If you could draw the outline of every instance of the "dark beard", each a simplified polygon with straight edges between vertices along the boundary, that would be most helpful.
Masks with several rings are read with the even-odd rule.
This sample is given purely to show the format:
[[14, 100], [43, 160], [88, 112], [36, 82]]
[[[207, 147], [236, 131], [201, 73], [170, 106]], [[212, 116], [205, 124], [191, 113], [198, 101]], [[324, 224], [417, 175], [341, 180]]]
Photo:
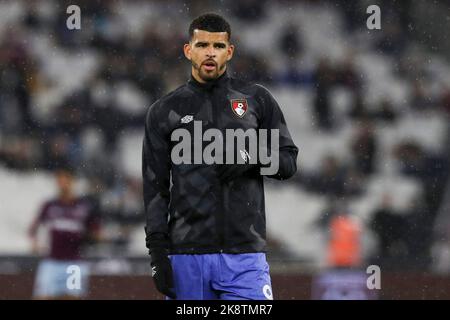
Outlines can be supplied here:
[[198, 70], [199, 77], [204, 81], [207, 82], [212, 81], [218, 78], [221, 71], [226, 68], [226, 63], [222, 64], [218, 69], [216, 69], [217, 71], [212, 74], [211, 75], [202, 73], [202, 71], [199, 65], [192, 61], [191, 62], [191, 63], [194, 69]]

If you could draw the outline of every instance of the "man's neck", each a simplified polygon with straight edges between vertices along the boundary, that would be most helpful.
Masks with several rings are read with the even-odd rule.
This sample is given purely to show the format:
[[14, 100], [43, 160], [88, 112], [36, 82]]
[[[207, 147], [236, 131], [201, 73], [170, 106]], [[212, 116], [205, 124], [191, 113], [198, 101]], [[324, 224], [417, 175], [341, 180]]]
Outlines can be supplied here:
[[192, 68], [192, 72], [191, 73], [193, 78], [198, 82], [203, 84], [207, 82], [205, 81], [200, 77], [198, 72], [196, 72], [194, 68]]
[[74, 198], [74, 197], [71, 193], [63, 194], [65, 193], [61, 194], [59, 198], [62, 203], [67, 203], [65, 204], [73, 202]]

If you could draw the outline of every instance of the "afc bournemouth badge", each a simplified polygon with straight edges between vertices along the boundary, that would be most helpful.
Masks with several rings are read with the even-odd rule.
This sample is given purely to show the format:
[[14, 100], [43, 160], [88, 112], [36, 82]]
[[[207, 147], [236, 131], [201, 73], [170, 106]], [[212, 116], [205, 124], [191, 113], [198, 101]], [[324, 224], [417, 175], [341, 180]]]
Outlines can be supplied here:
[[242, 118], [245, 114], [247, 112], [248, 108], [247, 100], [245, 99], [234, 99], [232, 100], [231, 101], [231, 107], [233, 111], [238, 117]]

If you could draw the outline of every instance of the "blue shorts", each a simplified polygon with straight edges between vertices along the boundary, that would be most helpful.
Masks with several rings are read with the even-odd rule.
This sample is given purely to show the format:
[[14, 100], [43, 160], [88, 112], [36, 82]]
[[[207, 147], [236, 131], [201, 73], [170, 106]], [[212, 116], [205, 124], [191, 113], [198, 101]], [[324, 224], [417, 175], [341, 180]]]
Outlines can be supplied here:
[[36, 275], [33, 294], [34, 298], [55, 298], [65, 296], [81, 297], [85, 295], [87, 291], [89, 273], [89, 269], [86, 262], [76, 261], [66, 261], [50, 259], [44, 259], [39, 265]]
[[178, 254], [169, 256], [173, 270], [174, 287], [177, 299], [186, 300], [211, 300], [215, 299], [232, 300], [271, 300], [273, 299], [269, 267], [264, 253], [247, 253], [243, 254]]

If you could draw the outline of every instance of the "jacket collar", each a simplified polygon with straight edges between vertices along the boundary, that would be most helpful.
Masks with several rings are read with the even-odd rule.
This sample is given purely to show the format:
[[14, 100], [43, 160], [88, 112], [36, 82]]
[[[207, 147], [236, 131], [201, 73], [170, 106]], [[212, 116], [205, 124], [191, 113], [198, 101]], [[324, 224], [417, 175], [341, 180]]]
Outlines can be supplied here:
[[203, 90], [210, 91], [217, 87], [222, 87], [228, 83], [229, 77], [227, 73], [227, 71], [225, 71], [221, 76], [216, 79], [203, 83], [198, 82], [191, 74], [188, 84], [192, 86]]

